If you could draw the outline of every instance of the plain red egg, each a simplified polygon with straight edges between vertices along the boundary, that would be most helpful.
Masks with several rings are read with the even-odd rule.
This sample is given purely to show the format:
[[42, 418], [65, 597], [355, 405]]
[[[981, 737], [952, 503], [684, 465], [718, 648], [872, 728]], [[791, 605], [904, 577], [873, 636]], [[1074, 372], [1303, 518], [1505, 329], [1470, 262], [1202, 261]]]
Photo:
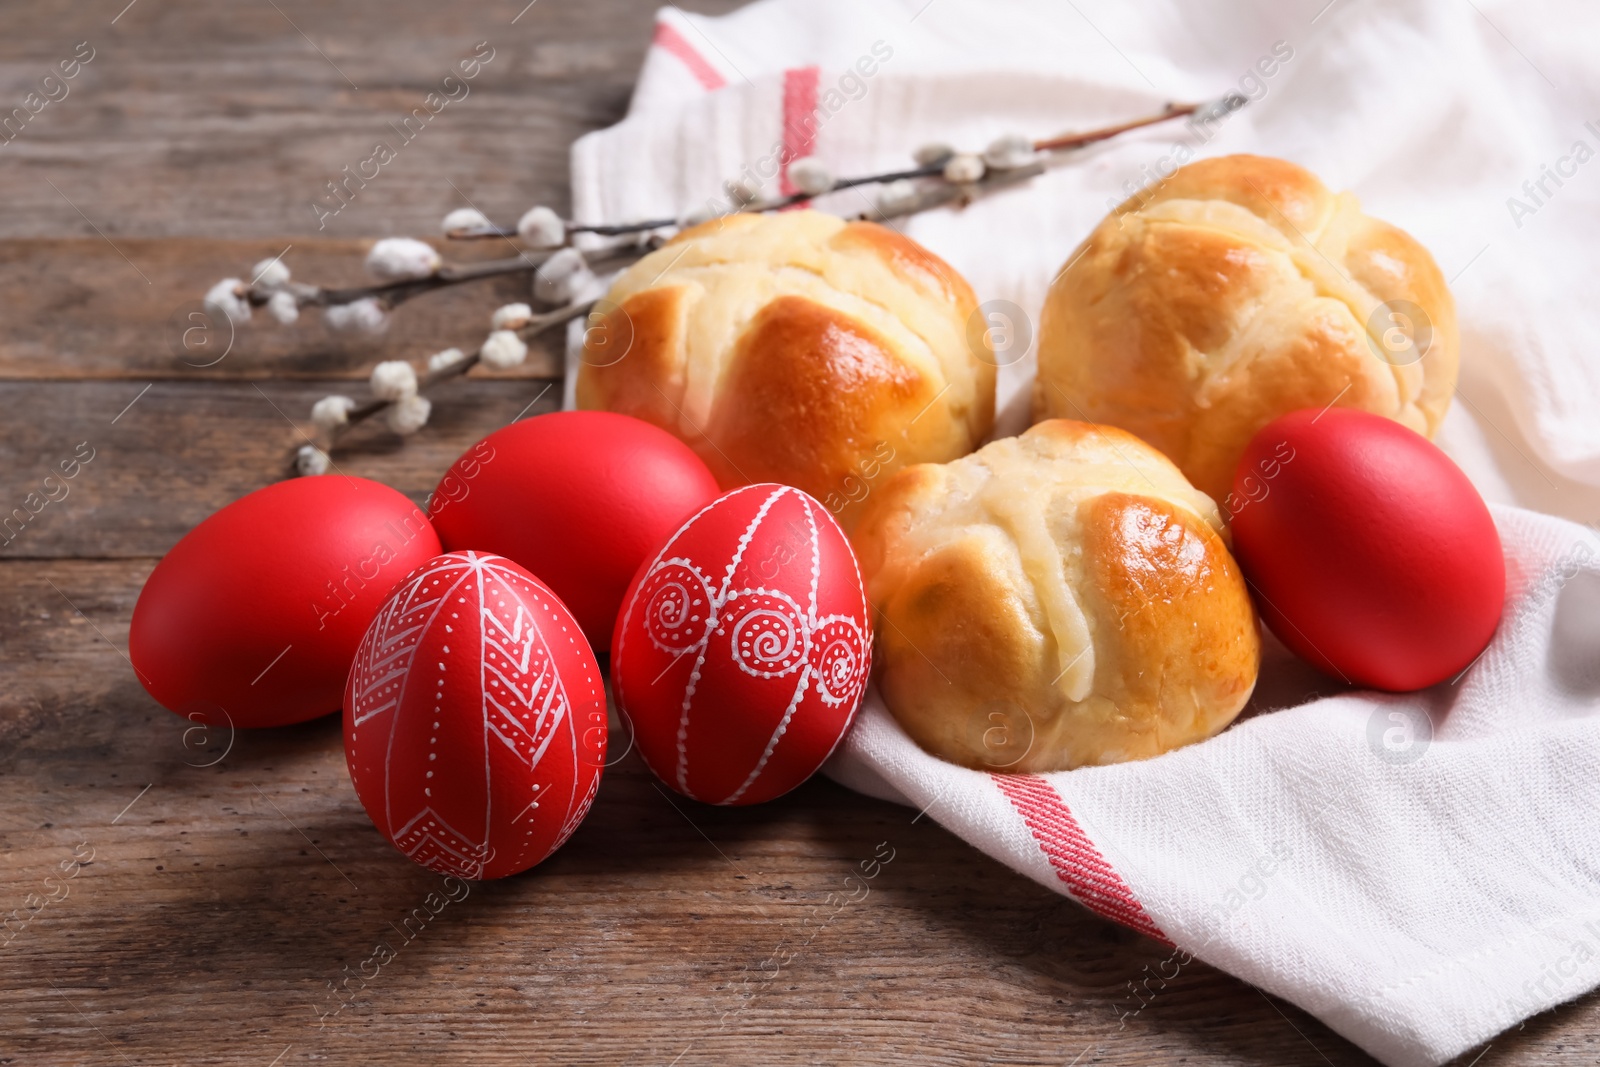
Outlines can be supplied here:
[[1287, 647], [1329, 674], [1365, 687], [1409, 692], [1453, 678], [1479, 655], [1496, 631], [1505, 599], [1505, 564], [1496, 528], [1483, 499], [1462, 471], [1428, 439], [1387, 418], [1354, 409], [1299, 410], [1271, 422], [1254, 437], [1242, 457], [1224, 513], [1230, 513], [1234, 552], [1250, 582], [1263, 618]]
[[462, 552], [438, 556], [414, 571], [386, 602], [363, 640], [349, 674], [343, 719], [347, 762], [357, 794], [378, 829], [408, 858], [438, 873], [476, 879], [508, 876], [535, 866], [563, 844], [588, 812], [600, 782], [606, 751], [606, 702], [600, 669], [574, 618], [548, 588], [515, 562], [488, 553]]
[[246, 495], [201, 522], [170, 550], [147, 579], [134, 610], [129, 638], [130, 658], [141, 683], [160, 704], [194, 722], [242, 727], [268, 727], [300, 722], [339, 710], [350, 663], [363, 634], [390, 590], [416, 566], [441, 551], [439, 539], [420, 508], [396, 490], [365, 478], [330, 475], [282, 481]]
[[720, 488], [702, 460], [675, 436], [639, 419], [604, 411], [569, 411], [542, 415], [516, 422], [484, 438], [449, 468], [430, 503], [430, 515], [447, 550], [470, 549], [504, 555], [530, 570], [554, 590], [575, 616], [596, 651], [607, 650], [623, 594], [642, 561], [675, 532], [684, 520], [717, 496]]
[[627, 717], [643, 760], [665, 784], [694, 799], [720, 804], [750, 804], [772, 799], [798, 786], [819, 769], [847, 731], [861, 701], [870, 666], [871, 637], [867, 603], [853, 548], [828, 511], [801, 490], [774, 484], [758, 484], [731, 491], [694, 516], [642, 569], [630, 587], [612, 644], [611, 678], [618, 709]]

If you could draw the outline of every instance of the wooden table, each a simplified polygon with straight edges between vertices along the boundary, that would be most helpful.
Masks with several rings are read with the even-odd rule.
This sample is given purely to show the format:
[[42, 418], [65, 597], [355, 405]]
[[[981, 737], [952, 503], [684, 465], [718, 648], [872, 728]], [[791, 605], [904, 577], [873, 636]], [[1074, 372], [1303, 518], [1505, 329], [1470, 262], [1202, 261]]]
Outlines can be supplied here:
[[[333, 341], [311, 320], [297, 330], [241, 329], [222, 362], [200, 368], [175, 356], [169, 320], [217, 279], [284, 250], [300, 278], [353, 281], [365, 236], [434, 233], [444, 211], [469, 202], [502, 219], [538, 202], [566, 207], [566, 149], [572, 138], [621, 116], [650, 30], [653, 0], [553, 0], [465, 5], [410, 0], [364, 3], [37, 0], [0, 11], [0, 114], [87, 40], [94, 58], [0, 150], [0, 432], [4, 513], [21, 504], [81, 442], [94, 452], [64, 498], [47, 504], [0, 550], [0, 915], [19, 908], [0, 941], [0, 1063], [403, 1063], [448, 1061], [657, 1063], [1362, 1064], [1368, 1058], [1301, 1011], [1195, 962], [1134, 1017], [1132, 989], [1166, 953], [995, 864], [926, 819], [818, 779], [782, 801], [753, 810], [715, 810], [663, 794], [632, 754], [609, 771], [592, 814], [565, 849], [530, 875], [476, 887], [424, 925], [401, 928], [439, 879], [403, 860], [371, 827], [346, 778], [337, 719], [230, 738], [193, 733], [144, 694], [125, 659], [131, 606], [154, 562], [194, 523], [239, 495], [280, 478], [312, 400], [348, 381], [354, 390], [379, 355], [414, 358], [478, 335], [490, 295], [460, 291], [406, 307], [384, 342]], [[404, 447], [373, 427], [339, 462], [423, 501], [445, 466], [477, 438], [523, 412], [555, 407], [556, 358], [543, 351], [515, 374], [483, 375], [438, 391], [433, 425]], [[308, 203], [482, 39], [496, 51], [466, 99], [450, 106], [320, 233]], [[1590, 996], [1495, 1040], [1478, 1065], [1596, 1062], [1600, 1001]], [[894, 850], [866, 898], [833, 914], [825, 896], [881, 847]], [[331, 993], [384, 941], [396, 956], [356, 993]]]

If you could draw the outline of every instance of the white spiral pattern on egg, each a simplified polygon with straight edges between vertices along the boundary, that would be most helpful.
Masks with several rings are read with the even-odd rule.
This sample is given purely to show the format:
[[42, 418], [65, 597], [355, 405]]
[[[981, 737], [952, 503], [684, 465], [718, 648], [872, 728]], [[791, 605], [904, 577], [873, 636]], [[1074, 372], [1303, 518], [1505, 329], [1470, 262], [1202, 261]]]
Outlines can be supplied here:
[[694, 647], [704, 640], [711, 627], [713, 597], [706, 579], [687, 559], [669, 559], [653, 568], [641, 586], [639, 597], [646, 606], [644, 613], [646, 631], [654, 644], [663, 651], [677, 653]]
[[747, 673], [764, 678], [780, 677], [796, 671], [807, 661], [811, 640], [810, 629], [801, 608], [785, 593], [767, 590], [745, 590], [734, 594], [724, 607], [723, 627], [731, 625], [731, 652], [734, 663]]
[[822, 620], [814, 636], [809, 660], [819, 697], [831, 706], [856, 701], [865, 683], [867, 659], [865, 655], [866, 640], [855, 621], [838, 615]]

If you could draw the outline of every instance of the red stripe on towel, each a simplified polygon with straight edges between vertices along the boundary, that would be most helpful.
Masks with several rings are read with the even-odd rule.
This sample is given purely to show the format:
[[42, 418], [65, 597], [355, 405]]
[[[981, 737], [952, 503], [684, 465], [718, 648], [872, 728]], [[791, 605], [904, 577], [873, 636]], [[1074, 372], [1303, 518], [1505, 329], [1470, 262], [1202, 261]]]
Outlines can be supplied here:
[[809, 156], [814, 153], [817, 128], [817, 107], [819, 68], [813, 66], [785, 71], [783, 99], [783, 169], [780, 179], [780, 191], [785, 197], [797, 191], [788, 178], [787, 167], [791, 161]]
[[1048, 781], [1036, 775], [1011, 775], [991, 774], [991, 778], [1019, 813], [1072, 897], [1094, 912], [1168, 945], [1172, 943], [1144, 910], [1127, 885], [1088, 838], [1062, 798]]
[[702, 86], [708, 90], [715, 90], [725, 86], [726, 80], [676, 29], [666, 22], [657, 21], [652, 43], [679, 58]]

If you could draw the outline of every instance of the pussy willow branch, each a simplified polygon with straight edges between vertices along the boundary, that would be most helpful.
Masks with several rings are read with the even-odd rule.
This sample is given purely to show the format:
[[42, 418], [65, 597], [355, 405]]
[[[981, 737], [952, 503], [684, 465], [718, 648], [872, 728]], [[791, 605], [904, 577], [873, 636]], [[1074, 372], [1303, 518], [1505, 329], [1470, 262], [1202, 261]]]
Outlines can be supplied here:
[[[356, 287], [326, 288], [290, 280], [284, 288], [294, 294], [298, 305], [325, 307], [349, 304], [367, 298], [375, 298], [387, 310], [420, 295], [464, 284], [493, 278], [534, 274], [559, 248], [526, 252], [514, 257], [467, 264], [446, 264], [430, 276]], [[604, 269], [637, 256], [638, 250], [627, 250], [607, 254], [590, 265]], [[266, 304], [272, 292], [251, 286], [246, 294], [251, 304], [258, 307]]]
[[957, 183], [943, 182], [922, 187], [903, 205], [886, 209], [876, 205], [857, 214], [854, 218], [863, 221], [904, 217], [950, 204], [965, 205], [988, 194], [1025, 182], [1045, 172], [1047, 166], [1042, 162], [1036, 162], [1019, 168], [986, 173], [982, 179], [973, 183]]
[[[895, 171], [838, 180], [827, 192], [834, 192], [871, 184], [880, 184], [903, 179], [935, 177], [941, 174], [945, 162], [941, 162]], [[672, 219], [610, 225], [569, 223], [568, 230], [574, 232], [587, 232], [602, 236], [620, 236], [657, 229], [683, 226], [683, 219]], [[728, 214], [747, 213], [766, 213], [805, 203], [822, 195], [799, 192], [787, 196], [755, 201], [729, 210]], [[465, 236], [473, 238], [505, 235], [497, 230], [493, 232], [473, 232]]]
[[[330, 307], [373, 297], [387, 310], [422, 294], [485, 279], [535, 273], [559, 248], [524, 251], [513, 257], [473, 264], [447, 264], [428, 277], [358, 287], [324, 288], [291, 280], [286, 286], [300, 306]], [[989, 171], [978, 183], [948, 183], [920, 190], [910, 204], [894, 210], [863, 213], [860, 217], [900, 217], [954, 202], [969, 202], [979, 195], [1025, 181], [1042, 173], [1043, 165], [1036, 163], [1017, 168]], [[1049, 154], [1062, 153], [1116, 137], [1130, 131], [1190, 115], [1212, 104], [1167, 104], [1160, 113], [1086, 131], [1068, 133], [1033, 142], [1034, 151]], [[827, 192], [908, 179], [941, 177], [945, 160], [937, 160], [921, 166], [837, 180]], [[675, 218], [620, 224], [565, 223], [568, 233], [589, 233], [599, 236], [625, 236], [681, 226], [683, 220]], [[781, 197], [756, 201], [730, 209], [729, 213], [763, 213], [803, 204], [825, 194], [798, 192]], [[481, 227], [476, 229], [451, 231], [450, 239], [504, 238], [516, 235], [515, 228]], [[265, 306], [272, 293], [253, 286], [244, 294], [253, 306]], [[635, 252], [623, 252], [606, 258], [627, 258]], [[593, 265], [604, 267], [604, 258]]]
[[534, 273], [556, 250], [540, 250], [502, 259], [466, 264], [446, 264], [431, 276], [419, 279], [410, 279], [375, 285], [319, 290], [317, 299], [311, 302], [322, 306], [345, 304], [369, 297], [375, 297], [387, 308], [392, 308], [418, 295], [463, 284], [491, 278]]
[[1034, 142], [1035, 151], [1050, 152], [1070, 150], [1112, 138], [1126, 132], [1193, 114], [1206, 105], [1202, 103], [1190, 103], [1180, 104], [1168, 103], [1160, 113], [1088, 131], [1063, 134], [1056, 137]]
[[[1033, 142], [1035, 152], [1061, 153], [1113, 138], [1129, 131], [1191, 115], [1208, 105], [1204, 103], [1169, 103], [1158, 113], [1087, 131], [1067, 133]], [[798, 192], [785, 196], [752, 202], [729, 211], [762, 213], [802, 204], [828, 193], [870, 184], [881, 184], [904, 179], [933, 178], [942, 175], [945, 163], [942, 159], [924, 165], [894, 171], [837, 180], [825, 193]], [[568, 232], [584, 232], [602, 236], [619, 236], [681, 226], [683, 219], [669, 218], [619, 224], [587, 224], [568, 220], [565, 225]], [[482, 239], [515, 236], [515, 228], [491, 226], [454, 230], [447, 235], [452, 239]], [[952, 191], [932, 196], [920, 210], [969, 197], [973, 186], [952, 184]], [[1030, 165], [1003, 174], [1008, 179], [1014, 174], [1019, 182], [1043, 172]], [[1015, 183], [1011, 180], [998, 180], [991, 182], [972, 183], [992, 188]], [[892, 215], [903, 215], [911, 212], [897, 211]]]
[[[516, 331], [523, 340], [529, 341], [550, 329], [585, 315], [594, 307], [594, 300], [573, 303], [535, 316]], [[445, 380], [464, 375], [482, 359], [475, 350], [456, 362], [421, 375], [418, 380], [418, 392]], [[347, 414], [347, 422], [329, 434], [329, 448], [353, 426], [382, 412], [393, 405], [394, 401], [374, 398], [352, 408]]]

